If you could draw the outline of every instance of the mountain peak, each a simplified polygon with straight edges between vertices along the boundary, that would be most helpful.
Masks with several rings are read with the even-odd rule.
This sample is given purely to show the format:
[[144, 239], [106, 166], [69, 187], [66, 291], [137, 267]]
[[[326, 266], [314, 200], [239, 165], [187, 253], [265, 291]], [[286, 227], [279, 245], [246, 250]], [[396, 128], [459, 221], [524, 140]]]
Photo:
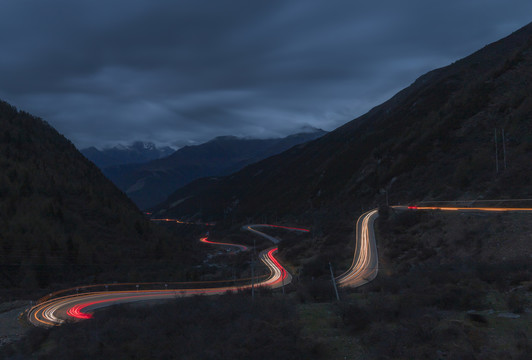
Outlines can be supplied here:
[[252, 163], [282, 152], [294, 146], [313, 140], [323, 134], [319, 132], [312, 132], [271, 139], [255, 139], [241, 138], [234, 136], [219, 136], [203, 144], [183, 147], [167, 157], [142, 164], [123, 166], [108, 167], [103, 169], [105, 174], [119, 187], [124, 191], [142, 208], [147, 208], [153, 206], [162, 201], [170, 194], [181, 186], [201, 177], [227, 175]]
[[136, 141], [128, 145], [120, 144], [99, 150], [94, 147], [92, 147], [80, 150], [82, 154], [95, 163], [98, 167], [102, 168], [119, 165], [137, 163], [141, 163], [168, 156], [175, 151], [169, 147], [158, 148], [153, 142]]
[[243, 139], [236, 136], [230, 135], [225, 135], [223, 136], [218, 136], [208, 142], [221, 141], [231, 141], [239, 140]]

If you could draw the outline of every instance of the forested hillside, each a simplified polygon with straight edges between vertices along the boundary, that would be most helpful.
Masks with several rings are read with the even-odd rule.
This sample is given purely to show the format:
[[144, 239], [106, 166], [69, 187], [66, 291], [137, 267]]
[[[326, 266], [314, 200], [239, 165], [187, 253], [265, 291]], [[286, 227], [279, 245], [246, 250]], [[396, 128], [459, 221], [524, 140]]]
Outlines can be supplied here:
[[84, 282], [98, 281], [103, 279], [121, 281], [138, 277], [142, 268], [150, 269], [142, 274], [146, 276], [178, 257], [175, 250], [182, 244], [155, 229], [130, 200], [102, 175], [99, 169], [78, 152], [70, 142], [45, 122], [13, 107], [2, 101], [0, 107], [0, 289], [31, 289], [47, 287], [53, 283]]

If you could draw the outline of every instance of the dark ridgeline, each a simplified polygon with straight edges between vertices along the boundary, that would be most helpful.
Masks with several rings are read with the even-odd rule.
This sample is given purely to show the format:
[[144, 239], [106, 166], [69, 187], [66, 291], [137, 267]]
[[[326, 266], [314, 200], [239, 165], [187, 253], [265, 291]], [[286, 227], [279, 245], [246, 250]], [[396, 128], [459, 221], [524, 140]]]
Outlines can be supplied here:
[[[425, 199], [451, 199], [485, 197], [522, 197], [532, 190], [530, 158], [532, 150], [532, 24], [446, 67], [429, 72], [386, 102], [323, 137], [252, 165], [228, 177], [197, 180], [172, 194], [167, 201], [154, 209], [173, 216], [193, 216], [209, 220], [229, 218], [236, 220], [254, 216], [275, 218], [306, 217], [329, 225], [338, 219], [343, 222], [352, 221], [360, 211], [384, 203], [387, 191], [392, 204]], [[494, 128], [498, 135], [499, 173], [496, 172]], [[505, 133], [506, 169], [503, 165], [502, 129]]]
[[[46, 287], [52, 283], [61, 284], [109, 280], [126, 281], [132, 273], [141, 274], [140, 269], [156, 264], [162, 264], [172, 256], [178, 256], [174, 250], [179, 242], [155, 230], [133, 203], [105, 177], [95, 165], [88, 160], [65, 138], [45, 122], [15, 108], [4, 102], [0, 102], [0, 289], [31, 289]], [[144, 274], [155, 270], [156, 266]]]
[[101, 149], [101, 150], [94, 147], [85, 148], [80, 150], [81, 153], [94, 163], [101, 169], [118, 165], [138, 163], [142, 163], [161, 158], [171, 155], [175, 151], [169, 147], [164, 147], [158, 148], [155, 144], [148, 142], [137, 141], [128, 146], [118, 145], [113, 147]]
[[162, 202], [174, 191], [196, 179], [208, 176], [221, 176], [230, 174], [241, 169], [247, 165], [284, 151], [296, 145], [318, 138], [326, 133], [322, 130], [314, 129], [310, 131], [276, 139], [248, 139], [229, 136], [218, 137], [206, 143], [200, 145], [183, 147], [167, 157], [155, 160], [142, 164], [133, 164], [101, 167], [104, 174], [129, 196], [141, 209], [152, 207]]

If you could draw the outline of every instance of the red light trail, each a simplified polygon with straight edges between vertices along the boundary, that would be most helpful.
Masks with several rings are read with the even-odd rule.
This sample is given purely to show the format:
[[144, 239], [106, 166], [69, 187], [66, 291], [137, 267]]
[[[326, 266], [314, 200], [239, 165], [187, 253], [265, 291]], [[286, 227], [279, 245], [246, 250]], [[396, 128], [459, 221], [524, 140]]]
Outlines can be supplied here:
[[[206, 288], [155, 290], [145, 290], [139, 291], [137, 286], [137, 291], [104, 291], [54, 297], [67, 291], [77, 290], [81, 288], [86, 289], [108, 285], [113, 286], [122, 286], [127, 284], [109, 284], [92, 285], [64, 290], [51, 294], [41, 300], [39, 304], [34, 306], [28, 311], [27, 316], [30, 322], [37, 326], [55, 326], [63, 323], [68, 318], [83, 320], [92, 318], [92, 310], [114, 304], [148, 300], [170, 299], [179, 296], [187, 296], [203, 294], [221, 294], [231, 291], [237, 291], [251, 288], [253, 284], [249, 284]], [[278, 248], [274, 247], [260, 252], [260, 258], [270, 271], [270, 275], [265, 279], [254, 284], [254, 286], [276, 288], [283, 286], [291, 282], [291, 276], [275, 257]], [[239, 247], [243, 249], [248, 249], [241, 245], [209, 241], [207, 236], [200, 238], [202, 242], [218, 245]], [[279, 226], [270, 226], [291, 230], [308, 232], [308, 229], [302, 229]], [[260, 235], [270, 240], [268, 235], [255, 231]], [[162, 219], [162, 221], [170, 221], [181, 222], [172, 219]], [[249, 230], [254, 232], [253, 225], [249, 225]], [[142, 283], [148, 285], [161, 283]], [[131, 286], [135, 283], [127, 283]]]
[[210, 241], [207, 236], [204, 237], [200, 238], [200, 242], [216, 245], [225, 246], [237, 247], [238, 248], [242, 251], [247, 251], [248, 249], [249, 248], [243, 245], [228, 243], [218, 242]]

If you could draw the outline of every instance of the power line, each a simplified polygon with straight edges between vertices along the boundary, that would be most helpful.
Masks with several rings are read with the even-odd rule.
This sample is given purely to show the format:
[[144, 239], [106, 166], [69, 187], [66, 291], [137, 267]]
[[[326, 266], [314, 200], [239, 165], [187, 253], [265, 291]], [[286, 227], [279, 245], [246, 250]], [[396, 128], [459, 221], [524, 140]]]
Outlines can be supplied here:
[[495, 145], [495, 154], [496, 170], [497, 175], [499, 172], [498, 156], [498, 152], [497, 135], [497, 130], [495, 127], [494, 131]]
[[507, 166], [506, 159], [506, 145], [504, 129], [503, 127], [502, 132], [502, 136], [503, 150], [504, 168], [505, 170]]

